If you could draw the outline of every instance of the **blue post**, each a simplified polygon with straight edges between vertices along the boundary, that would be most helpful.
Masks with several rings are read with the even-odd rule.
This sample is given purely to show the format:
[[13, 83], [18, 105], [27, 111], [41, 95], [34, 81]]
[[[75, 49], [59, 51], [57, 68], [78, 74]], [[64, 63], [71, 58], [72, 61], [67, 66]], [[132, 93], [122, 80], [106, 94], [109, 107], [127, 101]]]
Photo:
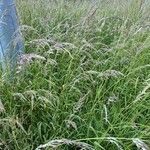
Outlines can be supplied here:
[[23, 44], [21, 36], [19, 29], [19, 25], [17, 15], [16, 8], [14, 0], [0, 0], [0, 64], [4, 70], [8, 67], [9, 68], [12, 70], [15, 66], [17, 61], [18, 56], [22, 53], [23, 49]]

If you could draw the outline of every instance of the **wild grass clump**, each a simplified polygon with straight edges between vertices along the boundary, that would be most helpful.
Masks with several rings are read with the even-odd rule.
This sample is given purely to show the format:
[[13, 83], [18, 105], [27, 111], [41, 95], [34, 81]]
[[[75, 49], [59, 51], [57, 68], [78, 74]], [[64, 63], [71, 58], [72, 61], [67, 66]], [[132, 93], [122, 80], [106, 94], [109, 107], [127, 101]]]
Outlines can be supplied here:
[[22, 55], [21, 59], [18, 63], [17, 71], [11, 81], [6, 80], [5, 75], [0, 72], [0, 149], [5, 150], [16, 150], [53, 149], [58, 149], [71, 150], [75, 149], [104, 150], [134, 150], [138, 149], [147, 150], [150, 148], [150, 92], [149, 93], [150, 85], [150, 30], [149, 26], [150, 22], [150, 4], [148, 0], [116, 1], [93, 1], [79, 0], [71, 1], [63, 0], [57, 1], [43, 0], [18, 0], [17, 3], [21, 24], [20, 28], [25, 38], [25, 51], [27, 54]]

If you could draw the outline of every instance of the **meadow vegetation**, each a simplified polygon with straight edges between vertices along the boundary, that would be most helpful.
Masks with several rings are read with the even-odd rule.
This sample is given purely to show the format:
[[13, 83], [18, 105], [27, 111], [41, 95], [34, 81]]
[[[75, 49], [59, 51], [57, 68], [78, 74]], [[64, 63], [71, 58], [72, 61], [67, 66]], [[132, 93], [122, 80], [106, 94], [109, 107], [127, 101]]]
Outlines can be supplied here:
[[0, 73], [0, 150], [25, 150], [44, 149], [51, 150], [55, 149], [62, 150], [75, 150], [79, 149], [90, 150], [149, 150], [150, 146], [150, 4], [149, 0], [132, 0], [128, 1], [122, 0], [100, 0], [91, 1], [85, 0], [17, 0], [17, 6], [21, 23], [21, 30], [25, 40], [25, 53], [33, 53], [39, 55], [42, 59], [35, 59], [31, 62], [25, 62], [19, 71], [16, 72], [11, 80], [6, 80], [5, 73]]

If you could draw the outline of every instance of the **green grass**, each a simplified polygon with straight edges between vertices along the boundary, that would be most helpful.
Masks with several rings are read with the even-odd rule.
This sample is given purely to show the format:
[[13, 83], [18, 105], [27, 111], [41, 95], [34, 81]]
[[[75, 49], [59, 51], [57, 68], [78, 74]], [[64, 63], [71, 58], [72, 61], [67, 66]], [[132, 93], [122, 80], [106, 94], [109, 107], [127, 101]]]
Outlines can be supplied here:
[[[145, 142], [150, 148], [150, 25], [150, 2], [145, 0], [141, 6], [140, 1], [133, 0], [129, 3], [117, 1], [106, 3], [106, 1], [102, 2], [76, 1], [77, 2], [69, 1], [63, 2], [63, 0], [55, 1], [43, 0], [18, 0], [17, 5], [22, 26], [22, 30], [25, 40], [26, 53], [36, 53], [46, 58], [45, 61], [35, 60], [30, 64], [26, 65], [20, 73], [14, 75], [13, 81], [6, 81], [3, 73], [1, 73], [0, 84], [0, 149], [5, 150], [33, 150], [40, 145], [56, 139], [65, 139], [78, 141], [87, 143], [93, 146], [93, 149], [98, 150], [104, 149], [109, 150], [123, 149], [124, 150], [136, 150], [139, 142], [133, 142], [136, 138], [140, 139], [143, 147]], [[57, 149], [71, 150], [76, 149], [65, 145]], [[143, 148], [142, 150], [148, 150]]]

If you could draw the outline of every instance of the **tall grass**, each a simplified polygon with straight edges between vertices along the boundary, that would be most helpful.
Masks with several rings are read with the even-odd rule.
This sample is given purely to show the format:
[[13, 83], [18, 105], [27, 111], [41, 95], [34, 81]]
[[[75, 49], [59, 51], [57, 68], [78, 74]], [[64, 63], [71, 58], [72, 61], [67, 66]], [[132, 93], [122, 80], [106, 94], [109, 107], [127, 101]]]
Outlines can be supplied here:
[[150, 80], [150, 17], [150, 5], [149, 1], [138, 1], [134, 0], [130, 1], [87, 1], [83, 0], [69, 1], [61, 0], [57, 1], [45, 0], [18, 0], [17, 3], [21, 24], [21, 30], [24, 36], [25, 40], [26, 53], [34, 53], [45, 59], [36, 59], [31, 62], [25, 60], [20, 69], [14, 76], [14, 80], [10, 82], [5, 80], [5, 74], [1, 73], [0, 84], [0, 149], [5, 150], [28, 150], [45, 148], [70, 150], [77, 149], [114, 150], [118, 149], [129, 150], [135, 150], [137, 149], [148, 150], [150, 146]]

